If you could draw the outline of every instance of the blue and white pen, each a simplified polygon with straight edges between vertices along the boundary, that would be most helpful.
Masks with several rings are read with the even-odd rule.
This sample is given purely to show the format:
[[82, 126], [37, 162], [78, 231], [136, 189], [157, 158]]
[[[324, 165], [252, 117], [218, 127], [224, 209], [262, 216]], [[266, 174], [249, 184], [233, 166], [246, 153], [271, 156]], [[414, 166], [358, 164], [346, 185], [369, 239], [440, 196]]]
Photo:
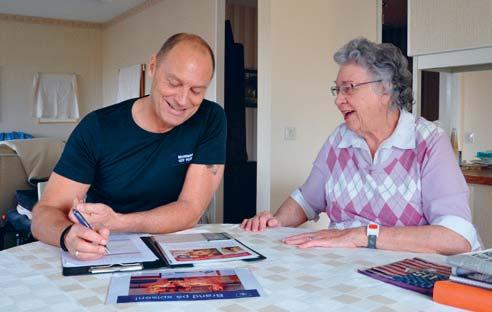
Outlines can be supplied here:
[[[81, 213], [81, 212], [74, 208], [72, 210], [74, 215], [80, 224], [92, 230], [94, 230], [90, 223], [89, 223]], [[109, 254], [110, 254], [110, 252], [106, 245], [105, 247], [106, 253]]]

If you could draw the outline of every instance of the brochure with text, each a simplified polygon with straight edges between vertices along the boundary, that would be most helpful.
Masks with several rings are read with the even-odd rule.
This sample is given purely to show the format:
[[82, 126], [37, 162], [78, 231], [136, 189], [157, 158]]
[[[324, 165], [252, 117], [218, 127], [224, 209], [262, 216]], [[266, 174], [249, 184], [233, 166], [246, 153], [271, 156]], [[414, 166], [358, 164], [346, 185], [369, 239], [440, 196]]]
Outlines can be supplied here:
[[118, 273], [113, 275], [108, 292], [107, 304], [139, 302], [180, 301], [233, 299], [240, 298], [255, 297], [264, 296], [263, 291], [251, 272], [247, 269], [243, 268], [237, 269], [228, 269], [208, 270], [177, 272], [163, 271], [145, 272], [138, 272], [130, 274], [124, 274]]

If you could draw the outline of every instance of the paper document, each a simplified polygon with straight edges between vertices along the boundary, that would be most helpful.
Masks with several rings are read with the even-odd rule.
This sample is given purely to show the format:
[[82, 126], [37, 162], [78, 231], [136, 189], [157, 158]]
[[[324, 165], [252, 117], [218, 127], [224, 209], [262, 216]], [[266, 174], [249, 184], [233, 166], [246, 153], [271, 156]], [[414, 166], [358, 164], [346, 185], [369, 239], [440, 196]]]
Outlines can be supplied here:
[[61, 255], [62, 259], [62, 267], [68, 267], [93, 266], [104, 265], [110, 265], [126, 263], [139, 263], [153, 261], [158, 259], [155, 254], [151, 251], [141, 239], [139, 234], [134, 234], [116, 233], [110, 235], [109, 241], [107, 246], [110, 252], [111, 253], [99, 259], [86, 261], [77, 259], [67, 252], [63, 251]]
[[150, 271], [127, 274], [116, 273], [112, 277], [109, 289], [106, 304], [141, 302], [176, 301], [237, 299], [242, 298], [265, 296], [263, 291], [251, 272], [247, 269], [242, 268], [240, 269], [226, 269], [191, 271], [182, 272], [162, 271]]
[[446, 258], [447, 263], [453, 266], [488, 275], [492, 275], [492, 249], [485, 250], [459, 254], [451, 256]]

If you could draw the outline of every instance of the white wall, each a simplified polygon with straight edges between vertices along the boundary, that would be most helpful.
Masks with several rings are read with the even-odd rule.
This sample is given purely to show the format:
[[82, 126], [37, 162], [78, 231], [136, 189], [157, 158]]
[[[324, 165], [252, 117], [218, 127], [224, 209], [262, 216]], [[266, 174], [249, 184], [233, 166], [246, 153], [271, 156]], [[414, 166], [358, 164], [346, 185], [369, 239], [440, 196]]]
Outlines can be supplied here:
[[39, 124], [33, 116], [32, 85], [34, 72], [67, 73], [77, 73], [79, 88], [79, 104], [81, 116], [97, 107], [101, 101], [102, 96], [101, 89], [102, 84], [101, 75], [101, 29], [78, 28], [60, 25], [48, 25], [0, 20], [0, 131], [24, 131], [39, 136], [46, 136], [66, 138], [72, 130], [75, 123]]
[[[349, 40], [359, 36], [364, 36], [371, 40], [377, 40], [377, 1], [339, 0], [328, 1], [320, 0], [303, 1], [301, 6], [297, 0], [272, 0], [258, 2], [259, 35], [258, 68], [258, 196], [258, 210], [268, 210], [275, 211], [284, 199], [307, 178], [313, 162], [325, 139], [342, 120], [341, 116], [335, 105], [329, 89], [336, 77], [338, 68], [332, 59], [334, 52]], [[297, 128], [297, 139], [292, 141], [284, 140], [284, 129], [288, 126]]]
[[492, 117], [492, 106], [489, 101], [492, 97], [492, 69], [485, 71], [478, 71], [461, 73], [462, 85], [463, 121], [463, 134], [469, 132], [474, 134], [474, 143], [467, 143], [461, 138], [460, 146], [463, 150], [462, 158], [468, 160], [473, 159], [477, 151], [492, 150], [492, 138], [490, 135], [491, 130], [490, 121]]

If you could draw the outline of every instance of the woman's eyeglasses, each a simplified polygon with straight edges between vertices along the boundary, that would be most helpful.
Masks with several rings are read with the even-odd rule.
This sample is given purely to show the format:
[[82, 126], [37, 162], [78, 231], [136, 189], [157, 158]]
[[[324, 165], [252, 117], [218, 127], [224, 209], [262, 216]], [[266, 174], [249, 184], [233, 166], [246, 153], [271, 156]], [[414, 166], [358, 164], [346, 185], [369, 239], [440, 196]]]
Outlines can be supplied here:
[[363, 85], [374, 83], [382, 82], [381, 78], [380, 80], [368, 81], [369, 82], [355, 83], [357, 84], [350, 83], [344, 84], [340, 86], [334, 86], [330, 88], [331, 92], [333, 96], [336, 96], [340, 94], [345, 95], [351, 95], [353, 94], [355, 89]]

